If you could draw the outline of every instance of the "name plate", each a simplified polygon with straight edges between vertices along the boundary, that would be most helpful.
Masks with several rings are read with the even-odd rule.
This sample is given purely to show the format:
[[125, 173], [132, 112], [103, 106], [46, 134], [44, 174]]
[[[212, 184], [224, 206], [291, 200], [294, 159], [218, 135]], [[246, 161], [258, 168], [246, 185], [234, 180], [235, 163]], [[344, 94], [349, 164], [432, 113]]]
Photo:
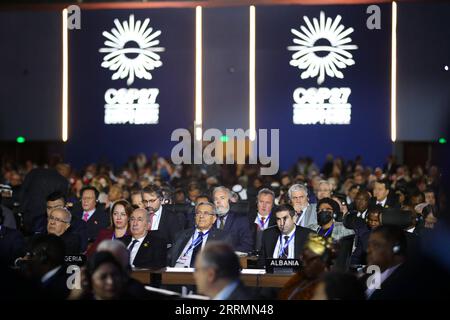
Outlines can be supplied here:
[[297, 272], [301, 267], [302, 265], [301, 261], [298, 259], [266, 259], [265, 267], [266, 271], [266, 273], [281, 274], [288, 274]]

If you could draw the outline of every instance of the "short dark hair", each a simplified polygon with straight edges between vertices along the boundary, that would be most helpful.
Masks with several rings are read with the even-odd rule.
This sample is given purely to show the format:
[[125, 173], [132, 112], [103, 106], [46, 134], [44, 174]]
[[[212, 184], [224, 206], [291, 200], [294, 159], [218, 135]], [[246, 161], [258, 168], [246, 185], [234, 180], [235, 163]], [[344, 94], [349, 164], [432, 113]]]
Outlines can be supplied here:
[[80, 192], [80, 196], [82, 197], [84, 192], [90, 190], [94, 192], [95, 194], [95, 199], [97, 200], [99, 196], [99, 192], [95, 187], [91, 186], [86, 186], [82, 188]]
[[289, 204], [284, 204], [279, 206], [274, 209], [274, 213], [275, 217], [278, 212], [284, 211], [288, 211], [290, 216], [293, 217], [295, 216], [295, 209]]
[[330, 198], [326, 197], [327, 198], [322, 198], [322, 199], [318, 201], [317, 206], [317, 211], [319, 211], [319, 209], [320, 205], [324, 203], [328, 204], [333, 208], [333, 212], [335, 213], [339, 213], [340, 211], [340, 207], [338, 203], [334, 200]]
[[391, 184], [389, 180], [387, 179], [379, 179], [381, 180], [377, 180], [376, 183], [383, 184], [386, 190], [390, 190], [390, 186]]
[[365, 300], [365, 289], [363, 284], [358, 280], [356, 276], [348, 273], [338, 272], [328, 272], [322, 277], [322, 281], [325, 286], [325, 290], [328, 300]]
[[379, 204], [377, 205], [369, 206], [367, 213], [367, 217], [370, 214], [375, 214], [373, 213], [381, 214], [384, 210], [384, 208]]
[[61, 199], [64, 201], [65, 204], [66, 200], [65, 194], [59, 191], [57, 191], [50, 194], [46, 197], [46, 201], [55, 201]]
[[359, 185], [355, 184], [351, 185], [351, 187], [349, 188], [349, 192], [353, 190], [353, 189], [357, 189], [360, 190], [361, 188]]
[[206, 198], [209, 200], [207, 201], [213, 203], [213, 201], [212, 201], [210, 196], [208, 194], [204, 193], [200, 194], [200, 195], [196, 197], [195, 201], [197, 201], [197, 199], [202, 198]]
[[202, 251], [202, 256], [203, 264], [207, 267], [212, 267], [215, 269], [217, 278], [222, 279], [226, 279], [233, 280], [239, 278], [241, 269], [239, 259], [230, 245], [224, 242], [218, 241], [212, 241], [207, 243]]
[[437, 218], [438, 216], [438, 212], [437, 207], [429, 204], [424, 207], [422, 211], [422, 215], [424, 219], [430, 214]]
[[151, 194], [155, 193], [158, 198], [164, 198], [164, 196], [161, 188], [154, 184], [151, 184], [142, 189], [142, 194], [147, 193], [147, 194]]
[[382, 225], [375, 228], [372, 232], [372, 234], [380, 234], [386, 241], [390, 243], [392, 247], [398, 246], [397, 254], [404, 256], [406, 255], [407, 242], [406, 237], [404, 230], [397, 226], [391, 225]]

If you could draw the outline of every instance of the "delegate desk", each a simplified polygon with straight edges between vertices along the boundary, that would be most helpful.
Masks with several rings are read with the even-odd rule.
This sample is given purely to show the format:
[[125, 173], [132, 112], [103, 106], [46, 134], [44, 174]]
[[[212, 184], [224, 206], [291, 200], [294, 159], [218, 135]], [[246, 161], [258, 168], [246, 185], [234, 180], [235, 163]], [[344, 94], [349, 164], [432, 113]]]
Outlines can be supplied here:
[[[160, 284], [165, 285], [194, 285], [195, 283], [193, 276], [193, 268], [167, 268], [158, 270], [142, 269], [134, 269], [131, 275], [133, 278], [145, 284], [156, 285]], [[243, 269], [241, 272], [241, 279], [246, 286], [253, 287], [268, 287], [281, 288], [292, 276], [292, 274], [269, 274], [265, 273], [265, 270], [255, 269]]]

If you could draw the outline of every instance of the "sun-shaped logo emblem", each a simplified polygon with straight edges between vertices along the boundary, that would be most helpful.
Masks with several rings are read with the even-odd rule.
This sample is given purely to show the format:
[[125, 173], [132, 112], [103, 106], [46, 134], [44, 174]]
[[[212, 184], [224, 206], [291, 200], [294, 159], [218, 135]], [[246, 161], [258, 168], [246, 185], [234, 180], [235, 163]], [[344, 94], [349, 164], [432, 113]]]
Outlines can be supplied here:
[[150, 20], [148, 17], [142, 24], [140, 20], [135, 21], [134, 15], [129, 15], [129, 21], [125, 21], [121, 24], [118, 19], [114, 20], [115, 27], [109, 32], [105, 31], [101, 34], [106, 38], [104, 45], [107, 47], [99, 49], [99, 52], [108, 53], [104, 57], [101, 66], [115, 72], [112, 76], [112, 80], [123, 79], [127, 77], [127, 85], [131, 85], [134, 81], [136, 77], [142, 79], [153, 79], [150, 71], [163, 65], [157, 52], [165, 51], [163, 47], [157, 47], [160, 42], [156, 38], [161, 34], [160, 30], [153, 32], [153, 28], [148, 27]]
[[346, 28], [340, 22], [342, 18], [339, 14], [334, 20], [328, 16], [327, 20], [323, 11], [320, 11], [320, 21], [316, 18], [312, 18], [312, 23], [305, 15], [303, 18], [307, 27], [302, 25], [299, 30], [291, 29], [291, 32], [296, 36], [292, 41], [297, 45], [289, 46], [288, 50], [297, 52], [292, 54], [290, 65], [306, 71], [301, 72], [301, 79], [312, 78], [318, 76], [317, 81], [319, 85], [323, 83], [326, 75], [330, 77], [344, 78], [343, 73], [338, 69], [343, 69], [354, 64], [353, 55], [347, 50], [355, 50], [359, 48], [356, 45], [350, 44], [352, 40], [349, 36], [354, 30], [353, 28]]

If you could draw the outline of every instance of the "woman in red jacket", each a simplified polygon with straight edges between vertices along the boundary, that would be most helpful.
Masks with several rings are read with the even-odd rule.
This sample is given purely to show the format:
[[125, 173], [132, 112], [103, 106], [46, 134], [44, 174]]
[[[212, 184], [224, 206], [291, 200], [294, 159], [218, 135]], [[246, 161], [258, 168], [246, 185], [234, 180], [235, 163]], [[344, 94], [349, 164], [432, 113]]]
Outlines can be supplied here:
[[94, 254], [99, 243], [105, 240], [113, 240], [122, 238], [128, 234], [129, 218], [133, 210], [133, 208], [129, 202], [123, 199], [121, 199], [113, 203], [110, 210], [110, 216], [111, 222], [110, 227], [101, 230], [98, 235], [95, 242], [89, 247], [86, 253], [88, 257]]

